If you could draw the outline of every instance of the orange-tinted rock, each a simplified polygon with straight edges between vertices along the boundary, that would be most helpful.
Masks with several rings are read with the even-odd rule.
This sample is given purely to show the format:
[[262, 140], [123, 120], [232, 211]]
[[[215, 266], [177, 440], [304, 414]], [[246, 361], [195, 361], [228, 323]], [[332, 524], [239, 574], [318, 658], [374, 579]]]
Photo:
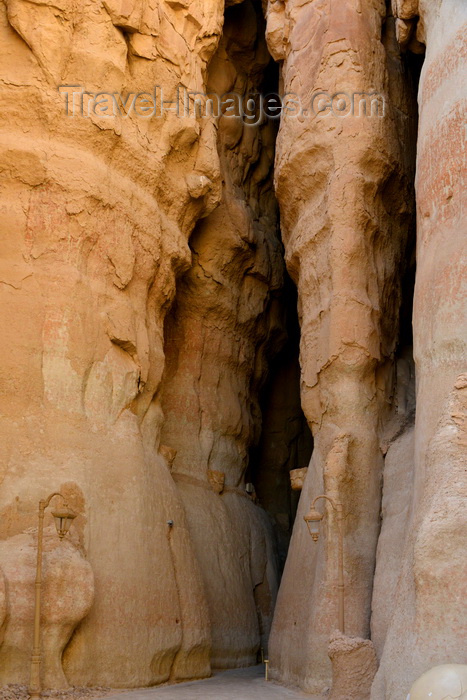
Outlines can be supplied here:
[[[53, 525], [44, 534], [43, 579], [41, 601], [43, 684], [49, 688], [60, 688], [68, 686], [61, 664], [62, 654], [75, 628], [90, 610], [94, 595], [94, 583], [92, 570], [77, 546], [66, 539], [60, 542]], [[0, 542], [0, 562], [8, 589], [8, 618], [0, 651], [0, 683], [24, 683], [30, 667], [33, 633], [35, 587], [31, 583], [36, 573], [37, 531], [35, 535], [21, 534]]]
[[[174, 307], [166, 321], [166, 370], [163, 383], [164, 422], [161, 439], [178, 451], [173, 464], [173, 476], [182, 497], [195, 550], [201, 568], [208, 604], [212, 638], [212, 662], [215, 667], [230, 667], [256, 663], [260, 645], [266, 646], [277, 586], [277, 576], [272, 534], [266, 515], [255, 506], [245, 490], [245, 475], [251, 445], [258, 441], [261, 421], [258, 392], [266, 376], [268, 350], [285, 335], [281, 314], [274, 296], [283, 284], [283, 267], [272, 178], [275, 131], [274, 124], [250, 125], [239, 118], [219, 118], [218, 146], [223, 184], [221, 202], [216, 210], [199, 222], [190, 240], [192, 266], [179, 283]], [[235, 84], [243, 96], [258, 90], [270, 62], [262, 32], [264, 23], [257, 6], [248, 0], [227, 10], [222, 41], [209, 69], [208, 89], [225, 92]]]
[[[196, 90], [205, 87], [206, 68], [220, 35], [224, 3], [195, 2], [185, 6], [139, 0], [129, 3], [70, 0], [56, 3], [10, 0], [0, 3], [0, 231], [2, 335], [0, 447], [0, 538], [11, 544], [25, 529], [35, 526], [38, 501], [69, 479], [79, 485], [85, 499], [82, 541], [95, 576], [95, 599], [91, 610], [68, 644], [63, 661], [68, 682], [79, 685], [140, 686], [180, 678], [209, 675], [210, 632], [203, 589], [187, 528], [183, 506], [166, 461], [158, 452], [162, 408], [157, 394], [164, 366], [163, 321], [175, 293], [175, 279], [191, 263], [187, 240], [198, 218], [212, 210], [219, 198], [220, 180], [215, 134], [211, 120], [181, 119], [171, 112], [149, 120], [120, 110], [113, 115], [66, 116], [64, 91], [56, 85], [80, 85], [89, 92], [152, 93], [159, 84], [170, 101], [181, 82]], [[206, 186], [194, 195], [185, 176], [199, 177]], [[20, 665], [13, 653], [3, 677], [6, 682]], [[27, 682], [28, 663], [15, 673], [16, 681]], [[34, 588], [33, 570], [29, 571], [29, 585]], [[175, 521], [169, 539], [167, 522]]]

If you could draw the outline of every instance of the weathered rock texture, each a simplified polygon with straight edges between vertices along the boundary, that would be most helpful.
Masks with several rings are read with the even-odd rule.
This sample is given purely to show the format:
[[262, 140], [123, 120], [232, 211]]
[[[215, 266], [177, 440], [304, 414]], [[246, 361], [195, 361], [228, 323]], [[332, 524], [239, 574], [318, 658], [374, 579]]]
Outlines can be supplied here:
[[[174, 99], [179, 83], [196, 90], [205, 88], [207, 64], [218, 43], [223, 17], [222, 3], [198, 1], [191, 4], [135, 0], [131, 2], [77, 0], [32, 3], [25, 0], [1, 0], [0, 7], [0, 186], [2, 350], [1, 385], [0, 534], [5, 550], [26, 528], [35, 526], [37, 502], [69, 479], [77, 484], [84, 495], [81, 541], [95, 576], [95, 603], [65, 651], [63, 663], [68, 682], [78, 685], [142, 685], [209, 674], [210, 634], [203, 586], [178, 490], [158, 449], [162, 412], [157, 393], [164, 367], [163, 321], [175, 292], [175, 278], [191, 263], [187, 240], [198, 218], [208, 213], [220, 197], [220, 177], [213, 120], [180, 119], [172, 112], [159, 119], [118, 116], [66, 117], [57, 85], [80, 85], [87, 90], [127, 93], [163, 87], [165, 100]], [[60, 685], [64, 680], [58, 670], [46, 678], [49, 685]], [[202, 183], [203, 189], [190, 194], [194, 181]], [[28, 664], [22, 666], [22, 681], [27, 680]], [[166, 520], [176, 523], [170, 531]]]
[[370, 640], [347, 636], [337, 632], [332, 635], [328, 651], [332, 665], [332, 689], [328, 700], [369, 700], [373, 680], [377, 670], [377, 660], [374, 646]]
[[[385, 591], [379, 584], [375, 590], [374, 605], [379, 612], [374, 627], [381, 663], [371, 698], [394, 700], [407, 693], [412, 683], [421, 673], [442, 662], [461, 663], [465, 661], [465, 608], [467, 571], [462, 553], [467, 545], [464, 514], [466, 491], [465, 470], [467, 387], [465, 368], [467, 330], [466, 325], [465, 184], [465, 111], [467, 104], [466, 51], [467, 8], [463, 2], [418, 3], [399, 2], [396, 10], [401, 17], [406, 13], [415, 23], [418, 14], [417, 36], [426, 42], [427, 52], [420, 80], [419, 99], [420, 120], [418, 140], [416, 187], [417, 207], [417, 270], [414, 304], [414, 352], [417, 375], [417, 407], [413, 459], [406, 449], [407, 474], [399, 474], [405, 483], [404, 493], [398, 493], [402, 482], [393, 485], [390, 498], [400, 511], [393, 528], [394, 536], [399, 545], [397, 557], [392, 556], [394, 544], [388, 541], [389, 529], [383, 521], [378, 569], [389, 573]], [[381, 611], [392, 600], [391, 611], [382, 626]]]
[[[79, 551], [79, 547], [68, 539], [61, 542], [56, 535], [55, 525], [51, 525], [44, 534], [44, 548], [43, 571], [44, 583], [42, 595], [42, 642], [44, 658], [43, 679], [46, 688], [59, 683], [62, 688], [68, 686], [61, 664], [62, 654], [77, 624], [87, 615], [93, 602], [94, 586], [92, 568]], [[0, 652], [0, 683], [22, 683], [30, 665], [32, 638], [32, 622], [34, 615], [34, 600], [35, 588], [31, 583], [36, 574], [37, 531], [33, 534], [19, 534], [0, 542], [0, 561], [8, 586], [8, 622]]]
[[[346, 632], [364, 638], [369, 636], [370, 608], [379, 520], [382, 456], [379, 433], [393, 390], [393, 358], [397, 342], [401, 271], [411, 219], [411, 179], [410, 136], [414, 134], [414, 109], [394, 35], [394, 23], [385, 23], [386, 3], [365, 1], [304, 3], [291, 1], [284, 4], [277, 2], [268, 6], [268, 35], [272, 54], [283, 61], [282, 74], [285, 92], [295, 92], [309, 111], [307, 116], [283, 118], [279, 132], [275, 176], [288, 269], [298, 288], [301, 331], [302, 405], [314, 436], [314, 451], [304, 488], [277, 604], [270, 645], [273, 676], [299, 684], [309, 692], [320, 692], [330, 684], [330, 664], [327, 653], [330, 632], [337, 626], [336, 553], [335, 518], [330, 510], [318, 546], [311, 541], [302, 518], [313, 497], [324, 491], [344, 504], [346, 605]], [[341, 115], [337, 111], [313, 115], [310, 108], [314, 93], [324, 89], [331, 95], [344, 92], [349, 94], [376, 91], [387, 99], [385, 117]]]
[[[0, 681], [26, 683], [31, 634], [37, 501], [60, 488], [78, 513], [70, 543], [58, 543], [47, 515], [44, 597], [43, 682], [49, 686], [79, 685], [138, 686], [210, 675], [211, 667], [254, 663], [260, 646], [266, 647], [277, 588], [278, 550], [284, 559], [297, 502], [290, 493], [289, 470], [308, 466], [268, 648], [272, 675], [318, 694], [331, 684], [328, 640], [337, 623], [335, 516], [328, 510], [317, 545], [309, 537], [302, 517], [314, 496], [324, 492], [344, 503], [346, 633], [366, 640], [371, 632], [380, 664], [371, 692], [372, 700], [401, 700], [416, 677], [436, 663], [465, 661], [462, 608], [467, 577], [458, 553], [465, 549], [462, 508], [467, 398], [465, 304], [465, 130], [467, 9], [463, 0], [277, 0], [266, 3], [267, 28], [258, 1], [172, 0], [0, 0], [0, 291], [2, 343], [0, 377]], [[276, 126], [271, 122], [198, 115], [191, 97], [190, 114], [176, 115], [178, 88], [240, 94], [278, 89], [271, 57], [280, 63], [280, 91], [297, 94], [308, 114], [282, 116], [275, 155]], [[416, 106], [405, 52], [420, 53], [428, 48], [420, 85], [416, 192], [418, 219], [413, 351], [408, 326], [413, 225]], [[291, 297], [284, 289], [284, 263], [272, 180], [279, 200], [286, 266], [297, 287], [300, 328], [300, 368], [297, 361]], [[115, 114], [92, 106], [100, 91], [123, 94]], [[380, 114], [362, 113], [361, 93], [378, 93], [386, 103]], [[155, 93], [158, 116], [147, 117], [136, 92]], [[416, 425], [412, 427], [416, 358]], [[254, 482], [258, 493], [246, 494], [246, 482]], [[334, 698], [343, 678], [336, 672]]]
[[[246, 493], [244, 477], [251, 445], [258, 442], [261, 423], [258, 394], [266, 375], [268, 353], [285, 341], [284, 319], [278, 297], [283, 281], [283, 262], [272, 179], [276, 125], [267, 121], [261, 125], [245, 125], [241, 118], [220, 117], [218, 139], [223, 184], [221, 205], [198, 224], [190, 240], [194, 264], [178, 284], [175, 305], [166, 323], [166, 370], [163, 383], [163, 406], [165, 417], [161, 440], [178, 451], [171, 471], [183, 500], [196, 553], [202, 572], [209, 608], [212, 639], [212, 663], [219, 668], [256, 663], [258, 648], [267, 641], [277, 586], [276, 562], [272, 550], [271, 528], [265, 513], [257, 508]], [[248, 94], [261, 89], [271, 61], [264, 38], [264, 22], [260, 7], [247, 0], [227, 10], [222, 40], [210, 66], [208, 82], [209, 92]], [[221, 495], [211, 472], [225, 474]]]
[[[241, 119], [201, 117], [194, 109], [180, 117], [172, 110], [179, 86], [189, 90], [246, 93], [269, 86], [271, 57], [267, 51], [261, 6], [248, 0], [227, 10], [221, 43], [224, 3], [132, 0], [40, 2], [0, 1], [1, 89], [0, 143], [1, 281], [4, 359], [1, 371], [2, 424], [0, 563], [11, 586], [1, 680], [26, 682], [32, 622], [31, 600], [16, 601], [18, 582], [33, 593], [33, 569], [30, 565], [12, 571], [9, 562], [35, 521], [38, 500], [67, 480], [81, 497], [79, 541], [95, 576], [95, 601], [61, 656], [81, 609], [55, 623], [61, 631], [44, 650], [44, 683], [50, 687], [71, 684], [133, 686], [209, 675], [212, 665], [236, 666], [255, 662], [260, 645], [266, 646], [277, 588], [277, 563], [271, 522], [245, 491], [244, 477], [251, 447], [258, 444], [261, 426], [260, 391], [266, 379], [268, 359], [285, 344], [287, 336], [282, 290], [284, 267], [272, 178], [276, 125], [268, 121], [245, 127]], [[78, 85], [88, 93], [156, 93], [168, 108], [162, 116], [147, 119], [122, 107], [116, 115], [93, 109], [91, 96], [71, 98]], [[65, 116], [65, 104], [79, 106], [82, 99], [84, 115]], [[164, 328], [164, 321], [177, 293], [177, 300]], [[4, 625], [2, 591], [0, 629]]]

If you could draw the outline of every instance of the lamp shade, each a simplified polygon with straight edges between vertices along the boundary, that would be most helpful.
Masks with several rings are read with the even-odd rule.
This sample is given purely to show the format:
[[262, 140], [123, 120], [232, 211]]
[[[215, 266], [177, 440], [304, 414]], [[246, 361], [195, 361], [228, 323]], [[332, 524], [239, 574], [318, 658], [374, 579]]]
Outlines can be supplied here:
[[59, 538], [62, 539], [66, 535], [70, 528], [72, 520], [76, 517], [76, 514], [72, 511], [65, 505], [65, 506], [52, 512], [55, 522], [55, 524]]
[[303, 517], [307, 525], [309, 531], [314, 541], [317, 541], [319, 536], [319, 523], [323, 518], [323, 514], [316, 510], [317, 509], [312, 508], [308, 514]]

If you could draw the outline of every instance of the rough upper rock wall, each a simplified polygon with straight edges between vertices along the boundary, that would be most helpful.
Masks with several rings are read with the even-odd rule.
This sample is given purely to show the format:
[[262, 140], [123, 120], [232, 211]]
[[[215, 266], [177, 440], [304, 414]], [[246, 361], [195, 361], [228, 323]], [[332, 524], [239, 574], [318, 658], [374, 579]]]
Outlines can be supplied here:
[[[314, 436], [314, 451], [301, 498], [287, 563], [279, 592], [270, 645], [271, 673], [280, 679], [296, 683], [312, 693], [329, 686], [328, 640], [337, 625], [335, 517], [329, 508], [318, 545], [313, 543], [302, 520], [313, 496], [325, 492], [344, 503], [345, 542], [346, 633], [369, 637], [370, 604], [379, 522], [382, 455], [378, 431], [392, 391], [392, 356], [396, 345], [400, 299], [400, 269], [412, 212], [410, 137], [414, 110], [404, 85], [404, 71], [396, 48], [393, 24], [384, 25], [386, 3], [369, 0], [322, 0], [308, 4], [290, 0], [268, 5], [269, 42], [273, 56], [282, 61], [283, 91], [298, 94], [309, 115], [284, 118], [279, 132], [275, 176], [288, 269], [298, 286], [301, 333], [302, 404]], [[385, 117], [310, 113], [311, 96], [319, 90], [335, 93], [377, 92], [386, 98]]]
[[[223, 3], [197, 0], [188, 7], [183, 2], [62, 0], [55, 2], [0, 1], [0, 282], [2, 337], [1, 388], [0, 537], [8, 543], [36, 523], [37, 502], [68, 480], [79, 486], [84, 496], [80, 538], [95, 576], [95, 603], [65, 652], [64, 667], [70, 683], [121, 686], [152, 684], [172, 678], [203, 676], [209, 673], [210, 634], [203, 588], [186, 523], [183, 504], [158, 445], [162, 413], [157, 393], [164, 367], [163, 320], [175, 292], [175, 277], [189, 266], [188, 238], [197, 219], [211, 210], [219, 199], [220, 183], [215, 131], [212, 121], [166, 114], [163, 118], [144, 119], [133, 114], [65, 117], [65, 100], [56, 85], [79, 85], [91, 92], [153, 92], [155, 84], [164, 88], [164, 100], [172, 100], [178, 83], [193, 89], [204, 89], [207, 64], [217, 44], [222, 25]], [[5, 632], [23, 624], [31, 642], [32, 621], [10, 615]], [[24, 664], [18, 672], [5, 668], [3, 680], [26, 682], [28, 669]], [[58, 685], [64, 682], [59, 672], [47, 682]], [[169, 518], [176, 523], [171, 531], [166, 524]]]
[[416, 24], [418, 16], [417, 37], [426, 43], [426, 56], [421, 76], [419, 94], [419, 126], [416, 181], [417, 211], [417, 269], [414, 304], [414, 352], [417, 374], [417, 409], [415, 433], [414, 478], [410, 514], [406, 523], [407, 539], [400, 561], [397, 586], [378, 674], [373, 685], [372, 699], [398, 700], [407, 694], [413, 681], [422, 673], [438, 663], [465, 663], [465, 608], [467, 572], [462, 554], [466, 547], [465, 520], [465, 470], [467, 389], [466, 368], [465, 248], [466, 166], [465, 113], [467, 105], [467, 7], [462, 0], [406, 2], [400, 1], [395, 8], [400, 18]]
[[[202, 570], [210, 614], [213, 665], [219, 667], [239, 666], [256, 662], [259, 646], [268, 636], [277, 585], [272, 534], [265, 513], [255, 506], [246, 492], [244, 478], [250, 446], [259, 439], [261, 416], [258, 404], [259, 388], [267, 373], [267, 347], [278, 346], [284, 337], [282, 311], [277, 296], [283, 282], [283, 263], [272, 177], [276, 128], [272, 121], [255, 126], [243, 123], [240, 118], [220, 116], [218, 141], [223, 185], [220, 207], [199, 223], [190, 240], [193, 265], [178, 285], [175, 305], [166, 322], [166, 371], [163, 384], [164, 423], [161, 440], [176, 451], [172, 473], [185, 505], [196, 554]], [[264, 40], [264, 22], [259, 4], [247, 1], [226, 10], [223, 36], [209, 71], [208, 89], [219, 94], [234, 92], [244, 96], [260, 89], [271, 60]], [[216, 473], [218, 486], [214, 492], [211, 487], [212, 472]]]

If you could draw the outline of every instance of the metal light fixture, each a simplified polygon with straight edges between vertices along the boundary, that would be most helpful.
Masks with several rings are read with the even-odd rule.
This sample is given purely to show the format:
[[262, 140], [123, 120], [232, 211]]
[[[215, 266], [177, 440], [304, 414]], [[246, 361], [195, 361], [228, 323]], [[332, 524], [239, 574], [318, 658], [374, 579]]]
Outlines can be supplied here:
[[60, 496], [63, 500], [63, 506], [52, 512], [54, 518], [58, 536], [62, 540], [69, 530], [72, 520], [77, 516], [74, 512], [70, 510], [63, 495], [58, 492], [54, 492], [45, 500], [39, 501], [38, 526], [37, 557], [35, 588], [34, 636], [33, 650], [31, 660], [29, 694], [30, 698], [34, 700], [40, 698], [41, 692], [40, 674], [41, 660], [40, 628], [41, 614], [42, 561], [43, 547], [43, 528], [45, 511], [54, 496]]
[[319, 495], [313, 501], [309, 513], [303, 517], [305, 521], [312, 539], [316, 542], [319, 537], [319, 525], [325, 514], [320, 513], [315, 507], [316, 502], [321, 499], [327, 500], [336, 512], [337, 516], [338, 536], [338, 582], [337, 586], [338, 594], [338, 622], [339, 630], [344, 634], [345, 630], [344, 615], [344, 577], [343, 554], [343, 507], [341, 503], [335, 501], [327, 495]]
[[308, 514], [303, 518], [307, 524], [309, 532], [312, 538], [315, 542], [318, 540], [319, 534], [319, 522], [323, 519], [324, 515], [315, 509], [313, 507]]
[[59, 510], [52, 511], [52, 516], [54, 517], [56, 529], [60, 540], [62, 540], [69, 530], [73, 519], [76, 517], [76, 514], [69, 510], [66, 504]]

